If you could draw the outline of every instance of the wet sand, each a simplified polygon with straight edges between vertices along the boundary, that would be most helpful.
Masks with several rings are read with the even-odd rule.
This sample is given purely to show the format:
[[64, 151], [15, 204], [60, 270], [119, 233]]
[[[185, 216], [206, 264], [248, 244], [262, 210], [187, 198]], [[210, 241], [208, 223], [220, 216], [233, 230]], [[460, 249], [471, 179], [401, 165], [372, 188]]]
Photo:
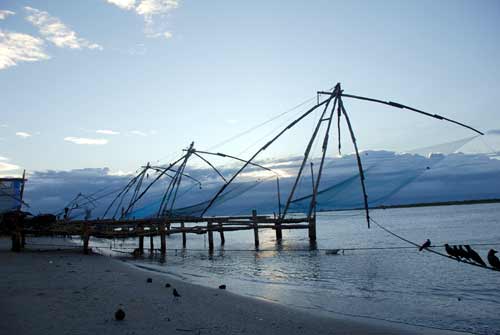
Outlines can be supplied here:
[[[0, 334], [73, 334], [260, 334], [463, 334], [382, 322], [320, 316], [273, 303], [241, 296], [232, 292], [230, 287], [224, 290], [193, 285], [165, 275], [141, 270], [119, 260], [95, 254], [84, 256], [79, 249], [38, 251], [30, 250], [18, 254], [10, 252], [8, 240], [0, 240], [0, 262], [2, 274], [0, 278]], [[125, 321], [116, 321], [113, 314], [120, 306], [126, 313]], [[182, 297], [176, 299], [172, 293], [172, 287], [177, 289]], [[165, 287], [166, 283], [172, 284], [170, 288]], [[147, 282], [148, 277], [152, 279], [152, 283]]]

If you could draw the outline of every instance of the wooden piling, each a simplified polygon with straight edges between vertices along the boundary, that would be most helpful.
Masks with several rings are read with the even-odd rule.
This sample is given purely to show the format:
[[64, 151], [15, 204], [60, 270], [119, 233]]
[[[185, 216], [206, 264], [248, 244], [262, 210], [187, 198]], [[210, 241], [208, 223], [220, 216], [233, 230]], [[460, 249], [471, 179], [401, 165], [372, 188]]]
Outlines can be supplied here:
[[208, 241], [209, 243], [209, 250], [212, 251], [214, 250], [213, 231], [212, 230], [212, 223], [210, 220], [207, 224]]
[[169, 221], [167, 224], [167, 231], [166, 235], [169, 236], [170, 236], [170, 231], [171, 225]]
[[141, 254], [141, 256], [144, 252], [144, 237], [143, 232], [144, 234], [144, 229], [142, 225], [143, 224], [139, 224], [137, 228], [139, 237], [139, 245], [138, 250], [139, 248], [139, 254]]
[[160, 227], [160, 234], [161, 250], [161, 254], [164, 255], [166, 254], [166, 246], [165, 229], [165, 224], [161, 224]]
[[282, 230], [281, 223], [277, 222], [275, 225], [276, 241], [281, 241], [282, 239]]
[[[182, 233], [182, 242], [183, 248], [186, 248], [187, 242], [186, 233], [184, 230]], [[185, 226], [184, 222], [181, 222], [181, 228], [185, 228]]]
[[150, 253], [152, 254], [154, 251], [154, 237], [151, 233], [150, 238]]
[[219, 231], [221, 243], [222, 246], [225, 245], [225, 238], [222, 224], [223, 223], [219, 222]]
[[257, 216], [257, 212], [254, 208], [254, 210], [252, 210], [252, 217], [254, 234], [254, 238], [255, 248], [258, 248], [259, 246], [259, 236], [258, 227]]
[[308, 230], [309, 236], [310, 241], [315, 242], [316, 240], [316, 218], [315, 216], [311, 218], [309, 222], [309, 226]]
[[88, 255], [90, 251], [89, 248], [90, 230], [87, 222], [84, 222], [83, 225], [83, 232], [82, 236], [83, 244], [83, 250], [84, 254]]

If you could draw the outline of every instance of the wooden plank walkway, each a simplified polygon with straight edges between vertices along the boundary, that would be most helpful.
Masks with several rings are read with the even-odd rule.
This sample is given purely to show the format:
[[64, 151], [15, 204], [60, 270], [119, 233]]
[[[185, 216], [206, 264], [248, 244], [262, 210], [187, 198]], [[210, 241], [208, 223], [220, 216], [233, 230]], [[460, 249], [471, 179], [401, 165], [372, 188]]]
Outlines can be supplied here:
[[29, 219], [16, 222], [10, 225], [10, 230], [6, 232], [12, 236], [12, 251], [20, 251], [24, 248], [25, 236], [80, 236], [83, 242], [83, 253], [89, 253], [89, 241], [91, 237], [103, 239], [123, 239], [138, 238], [138, 253], [142, 254], [144, 250], [144, 237], [150, 237], [150, 249], [154, 250], [153, 241], [154, 236], [160, 236], [160, 250], [162, 254], [166, 254], [166, 236], [173, 234], [182, 234], [183, 245], [184, 249], [187, 244], [187, 234], [208, 234], [209, 251], [214, 251], [214, 244], [213, 233], [219, 233], [221, 244], [225, 243], [225, 232], [248, 230], [254, 230], [254, 247], [259, 248], [259, 229], [275, 229], [276, 241], [282, 240], [282, 229], [308, 229], [310, 240], [314, 242], [316, 238], [316, 222], [315, 218], [300, 217], [283, 219], [270, 216], [257, 215], [255, 210], [251, 216], [194, 217], [190, 216], [143, 219], [101, 220], [54, 220], [41, 225], [31, 224]]

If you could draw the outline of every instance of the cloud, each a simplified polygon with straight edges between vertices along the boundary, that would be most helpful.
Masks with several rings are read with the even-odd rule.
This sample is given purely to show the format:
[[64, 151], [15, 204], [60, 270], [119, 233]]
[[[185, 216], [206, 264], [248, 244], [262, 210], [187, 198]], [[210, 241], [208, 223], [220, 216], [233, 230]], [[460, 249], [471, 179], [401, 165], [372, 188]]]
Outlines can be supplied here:
[[19, 166], [13, 164], [2, 162], [0, 162], [0, 172], [9, 171], [19, 170]]
[[23, 138], [27, 138], [33, 136], [29, 133], [25, 132], [16, 132], [15, 135]]
[[[362, 159], [365, 168], [368, 199], [371, 206], [441, 201], [500, 198], [500, 162], [482, 154], [459, 154], [423, 156], [415, 154], [401, 154], [385, 151], [368, 151], [363, 153]], [[91, 194], [103, 188], [102, 195], [121, 188], [130, 180], [130, 176], [121, 177], [122, 173], [103, 168], [60, 171], [34, 172], [27, 184], [26, 196], [33, 207], [44, 211], [59, 210], [78, 193]], [[340, 158], [330, 158], [326, 160], [317, 201], [319, 210], [361, 207], [363, 203], [357, 168], [357, 161], [355, 155], [347, 155]], [[249, 214], [252, 208], [257, 208], [260, 212], [271, 213], [276, 210], [276, 178], [263, 179], [259, 184], [250, 179], [243, 181], [238, 177], [215, 207], [207, 214]], [[185, 173], [201, 181], [202, 189], [188, 179], [183, 179], [176, 207], [180, 208], [203, 202], [210, 198], [223, 183], [217, 175], [209, 168], [194, 168], [188, 166]], [[295, 211], [308, 210], [311, 192], [310, 176], [306, 173], [297, 190], [291, 209]], [[144, 200], [136, 206], [137, 210], [149, 206], [155, 214], [166, 185], [163, 183], [151, 188]], [[294, 176], [301, 162], [300, 156], [293, 159], [266, 161], [266, 165], [272, 168], [278, 166], [284, 174]], [[294, 178], [280, 178], [281, 194], [286, 199], [291, 188]], [[219, 169], [224, 176], [231, 176], [237, 169], [223, 166]], [[115, 194], [98, 201], [102, 211], [111, 201]], [[96, 208], [95, 215], [101, 215]], [[249, 172], [258, 170], [248, 168]], [[149, 181], [154, 175], [149, 175]]]
[[166, 37], [164, 38], [169, 39], [173, 37], [173, 34], [171, 32], [167, 31], [163, 33], [163, 37]]
[[164, 15], [177, 8], [178, 8], [179, 4], [179, 0], [142, 0], [136, 8], [136, 12], [140, 15], [144, 16], [146, 20], [151, 20], [153, 16], [158, 15]]
[[15, 14], [15, 12], [7, 10], [0, 10], [0, 20], [3, 20], [7, 18], [7, 17]]
[[65, 137], [64, 140], [70, 142], [81, 145], [104, 145], [108, 143], [108, 140], [106, 139], [85, 138], [75, 137]]
[[9, 160], [9, 158], [2, 156], [0, 156], [0, 161], [5, 161]]
[[95, 49], [102, 50], [103, 48], [99, 45], [77, 36], [76, 32], [72, 30], [56, 17], [50, 16], [48, 12], [43, 11], [30, 7], [25, 7], [25, 9], [29, 14], [25, 19], [38, 28], [41, 35], [47, 40], [51, 42], [58, 47], [62, 48], [79, 49], [87, 48], [88, 49]]
[[142, 136], [146, 137], [144, 136], [148, 136], [148, 134], [142, 131], [138, 130], [132, 130], [130, 133], [134, 135]]
[[96, 133], [100, 134], [111, 135], [118, 135], [121, 133], [116, 131], [110, 130], [96, 130]]
[[0, 128], [6, 128], [9, 126], [6, 124], [0, 124]]
[[[167, 39], [174, 37], [172, 33], [165, 29], [169, 22], [164, 18], [171, 12], [179, 7], [179, 0], [137, 0], [139, 1], [131, 0], [106, 0], [107, 2], [115, 5], [124, 10], [135, 10], [136, 14], [143, 17], [145, 24], [145, 33], [147, 37], [157, 38], [161, 37]], [[155, 18], [161, 19], [159, 21]]]
[[44, 43], [42, 39], [37, 38], [27, 34], [6, 31], [0, 30], [0, 70], [16, 65], [20, 62], [34, 62], [49, 59], [50, 57], [44, 52], [43, 47]]
[[130, 10], [135, 8], [135, 6], [136, 0], [105, 0], [109, 3], [117, 6], [122, 9], [126, 10]]

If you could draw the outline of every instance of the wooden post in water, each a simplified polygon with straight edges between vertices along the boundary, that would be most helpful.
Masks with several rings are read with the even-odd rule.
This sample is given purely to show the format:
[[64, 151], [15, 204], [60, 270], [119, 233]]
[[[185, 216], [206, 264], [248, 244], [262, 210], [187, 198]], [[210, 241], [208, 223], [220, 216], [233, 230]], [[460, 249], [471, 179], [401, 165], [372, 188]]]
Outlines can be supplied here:
[[160, 234], [161, 250], [161, 254], [164, 255], [166, 254], [166, 246], [165, 229], [165, 225], [163, 222], [160, 226]]
[[83, 251], [85, 255], [89, 254], [89, 244], [90, 234], [89, 227], [87, 222], [84, 222], [83, 225], [83, 232], [82, 236], [83, 244]]
[[171, 225], [169, 221], [167, 224], [167, 231], [166, 235], [169, 236], [170, 236], [170, 229]]
[[22, 239], [23, 239], [22, 234], [22, 224], [21, 219], [18, 215], [15, 219], [14, 225], [14, 229], [11, 233], [12, 243], [11, 250], [15, 252], [19, 252], [22, 250], [23, 246]]
[[[182, 231], [182, 242], [183, 248], [186, 248], [187, 243], [186, 232], [184, 231]], [[184, 229], [185, 227], [185, 223], [183, 222], [181, 222], [181, 228]]]
[[278, 242], [282, 240], [282, 234], [281, 221], [280, 223], [278, 218], [278, 223], [277, 221], [275, 225], [276, 241]]
[[310, 218], [309, 222], [309, 226], [308, 230], [309, 234], [309, 238], [311, 242], [315, 242], [316, 240], [316, 216], [314, 216]]
[[225, 243], [225, 240], [223, 228], [222, 222], [219, 222], [219, 231], [221, 243], [222, 247]]
[[153, 235], [150, 229], [150, 253], [152, 254], [154, 251], [154, 242]]
[[207, 224], [207, 229], [209, 245], [209, 251], [213, 251], [214, 249], [213, 233], [212, 228], [212, 223], [210, 220]]
[[254, 238], [255, 248], [257, 249], [259, 246], [259, 236], [258, 227], [257, 216], [257, 212], [254, 208], [254, 210], [252, 210], [252, 217], [254, 234]]
[[141, 256], [144, 252], [144, 234], [143, 236], [144, 229], [142, 225], [143, 224], [138, 224], [137, 229], [139, 237], [139, 253]]

